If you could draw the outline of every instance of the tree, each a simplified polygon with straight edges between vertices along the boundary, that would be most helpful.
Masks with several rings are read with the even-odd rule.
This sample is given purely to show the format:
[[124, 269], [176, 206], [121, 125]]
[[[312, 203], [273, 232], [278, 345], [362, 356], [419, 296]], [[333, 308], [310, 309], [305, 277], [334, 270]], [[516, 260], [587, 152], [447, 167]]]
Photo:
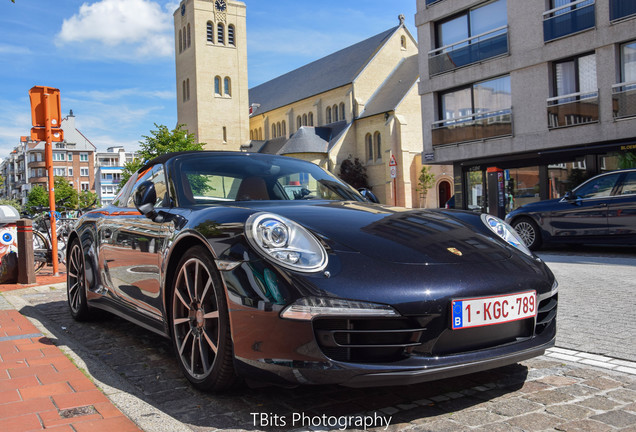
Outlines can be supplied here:
[[38, 206], [47, 207], [49, 203], [48, 202], [48, 193], [43, 187], [39, 185], [35, 185], [28, 194], [27, 199], [25, 206], [28, 210], [32, 207]]
[[430, 189], [434, 186], [435, 182], [435, 175], [430, 172], [430, 168], [426, 165], [422, 167], [420, 174], [418, 178], [418, 186], [416, 190], [422, 192], [421, 197], [420, 207], [426, 204], [426, 199], [429, 188]]
[[[78, 193], [64, 177], [55, 177], [54, 184], [55, 190], [56, 208], [76, 209], [78, 205]], [[30, 190], [25, 207], [28, 209], [35, 206], [48, 207], [49, 205], [49, 195], [47, 190], [41, 186], [37, 185]]]
[[364, 188], [369, 188], [368, 179], [366, 172], [366, 167], [362, 164], [358, 158], [356, 158], [352, 161], [350, 157], [341, 163], [339, 177], [344, 181], [357, 189]]
[[164, 125], [158, 125], [155, 123], [156, 130], [150, 130], [151, 136], [143, 136], [144, 141], [140, 141], [140, 149], [138, 153], [138, 158], [125, 164], [121, 177], [120, 187], [123, 187], [133, 173], [134, 173], [147, 162], [160, 155], [173, 152], [201, 150], [205, 144], [196, 142], [195, 136], [183, 129], [184, 125], [179, 125], [171, 131]]
[[79, 203], [78, 207], [81, 209], [95, 206], [98, 207], [99, 205], [98, 198], [97, 194], [88, 190], [84, 190], [79, 194], [78, 199]]

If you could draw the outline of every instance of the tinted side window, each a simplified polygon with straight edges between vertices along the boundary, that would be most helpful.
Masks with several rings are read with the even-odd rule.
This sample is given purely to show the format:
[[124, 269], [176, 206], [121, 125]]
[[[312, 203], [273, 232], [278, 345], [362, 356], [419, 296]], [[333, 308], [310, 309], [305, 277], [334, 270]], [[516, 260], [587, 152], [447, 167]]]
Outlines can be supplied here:
[[636, 195], [636, 172], [627, 173], [627, 174], [623, 181], [620, 194], [623, 195]]
[[575, 192], [578, 197], [583, 198], [601, 198], [610, 196], [612, 191], [615, 186], [620, 174], [614, 174], [610, 175], [606, 175], [590, 181], [578, 188]]
[[121, 189], [114, 199], [112, 205], [120, 207], [124, 207], [128, 199], [131, 190], [135, 182], [136, 177], [137, 176], [133, 174], [126, 183]]
[[135, 208], [134, 199], [134, 194], [138, 186], [145, 181], [150, 181], [154, 183], [157, 197], [154, 208], [168, 206], [169, 200], [168, 188], [167, 185], [163, 165], [159, 164], [150, 168], [146, 171], [140, 174], [128, 198], [126, 207]]

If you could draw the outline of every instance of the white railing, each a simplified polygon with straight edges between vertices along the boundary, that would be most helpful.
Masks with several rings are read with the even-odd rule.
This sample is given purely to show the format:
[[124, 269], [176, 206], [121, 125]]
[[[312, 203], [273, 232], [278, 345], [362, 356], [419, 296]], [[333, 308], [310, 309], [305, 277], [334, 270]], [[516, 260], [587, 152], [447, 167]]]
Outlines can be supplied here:
[[436, 121], [432, 123], [433, 128], [438, 128], [455, 125], [456, 124], [464, 124], [469, 125], [471, 121], [474, 121], [493, 118], [499, 116], [509, 116], [513, 110], [510, 109], [504, 109], [498, 110], [477, 113], [460, 117], [455, 118]]
[[[503, 30], [507, 30], [508, 26], [506, 25], [488, 31], [450, 44], [437, 48], [428, 52], [430, 58], [442, 53], [451, 52], [457, 48], [465, 47], [468, 43], [472, 43], [476, 41], [481, 41], [481, 39], [486, 40], [505, 33], [494, 34]], [[489, 36], [485, 38], [484, 36]], [[460, 47], [458, 45], [463, 45]]]
[[[591, 5], [595, 4], [595, 0], [589, 1], [591, 0], [576, 0], [564, 5], [554, 8], [543, 13], [544, 20], [552, 18], [555, 16], [560, 16], [566, 13], [554, 15], [556, 11], [557, 12], [562, 10], [569, 9], [582, 3], [588, 3], [583, 6]], [[575, 8], [565, 13], [571, 12], [577, 9]], [[553, 16], [547, 16], [551, 14]]]
[[598, 97], [598, 90], [591, 92], [580, 92], [548, 98], [547, 101], [548, 106], [555, 106], [583, 100], [590, 99]]
[[630, 82], [625, 82], [612, 85], [612, 91], [614, 94], [626, 92], [627, 91], [636, 90], [636, 81], [632, 81]]

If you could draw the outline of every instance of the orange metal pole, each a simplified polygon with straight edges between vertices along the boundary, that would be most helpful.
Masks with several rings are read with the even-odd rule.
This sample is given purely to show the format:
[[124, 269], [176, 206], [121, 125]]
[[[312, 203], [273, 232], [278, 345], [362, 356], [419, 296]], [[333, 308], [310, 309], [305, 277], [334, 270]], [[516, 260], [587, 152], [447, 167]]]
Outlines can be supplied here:
[[58, 263], [58, 249], [56, 229], [55, 208], [55, 193], [54, 186], [53, 163], [52, 140], [51, 119], [50, 114], [49, 99], [50, 95], [46, 93], [44, 94], [45, 116], [45, 129], [46, 133], [45, 154], [45, 162], [47, 170], [49, 183], [49, 196], [50, 218], [51, 241], [52, 249], [52, 263], [54, 276], [59, 276]]

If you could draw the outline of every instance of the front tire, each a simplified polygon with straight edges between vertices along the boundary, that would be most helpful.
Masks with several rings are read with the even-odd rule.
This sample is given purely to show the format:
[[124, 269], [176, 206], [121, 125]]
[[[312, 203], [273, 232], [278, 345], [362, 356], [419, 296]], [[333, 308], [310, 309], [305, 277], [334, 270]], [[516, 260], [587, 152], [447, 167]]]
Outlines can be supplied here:
[[84, 256], [79, 242], [76, 238], [71, 244], [67, 269], [67, 295], [71, 316], [77, 321], [86, 321], [89, 317], [89, 309], [87, 301], [86, 292], [87, 282], [86, 277]]
[[517, 232], [526, 245], [529, 249], [534, 251], [538, 250], [541, 246], [543, 242], [542, 241], [541, 234], [537, 224], [533, 220], [529, 218], [524, 217], [516, 220], [513, 224], [513, 227]]
[[174, 278], [171, 302], [171, 329], [173, 344], [180, 367], [185, 376], [196, 388], [206, 391], [222, 391], [231, 388], [236, 380], [233, 364], [233, 354], [229, 323], [229, 316], [223, 286], [219, 275], [208, 251], [200, 246], [195, 246], [187, 251], [180, 261]]

